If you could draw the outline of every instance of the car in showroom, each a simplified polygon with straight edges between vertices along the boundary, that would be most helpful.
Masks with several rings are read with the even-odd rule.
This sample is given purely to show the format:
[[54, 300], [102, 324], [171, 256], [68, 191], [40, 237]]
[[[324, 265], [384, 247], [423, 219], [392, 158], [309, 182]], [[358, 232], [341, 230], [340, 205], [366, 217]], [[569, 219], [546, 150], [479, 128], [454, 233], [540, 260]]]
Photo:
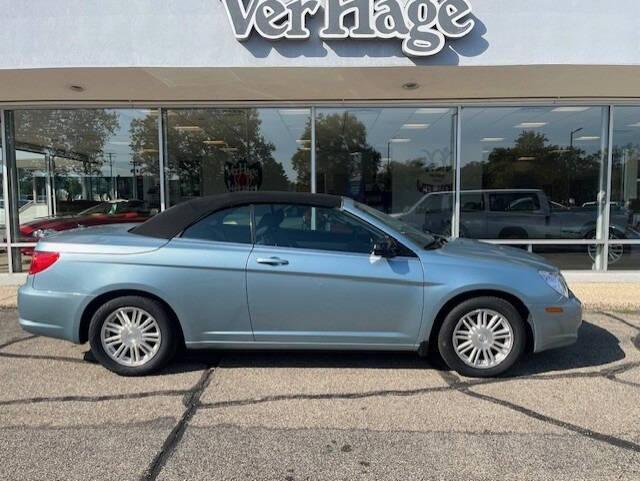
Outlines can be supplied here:
[[140, 200], [126, 200], [119, 199], [101, 202], [75, 214], [37, 218], [24, 223], [20, 225], [21, 242], [37, 242], [40, 238], [63, 231], [78, 228], [109, 224], [144, 222], [151, 216], [157, 213], [157, 209], [152, 208], [148, 202]]
[[350, 198], [321, 194], [270, 192], [239, 192], [195, 199], [177, 205], [138, 225], [113, 225], [70, 231], [42, 239], [37, 246], [26, 283], [19, 291], [19, 323], [27, 332], [90, 344], [93, 355], [105, 367], [122, 375], [142, 375], [156, 371], [171, 360], [177, 348], [390, 350], [440, 354], [449, 367], [466, 376], [489, 377], [507, 372], [526, 351], [538, 352], [575, 343], [582, 320], [582, 307], [557, 268], [541, 257], [514, 248], [493, 246], [469, 239], [450, 240], [424, 232]]

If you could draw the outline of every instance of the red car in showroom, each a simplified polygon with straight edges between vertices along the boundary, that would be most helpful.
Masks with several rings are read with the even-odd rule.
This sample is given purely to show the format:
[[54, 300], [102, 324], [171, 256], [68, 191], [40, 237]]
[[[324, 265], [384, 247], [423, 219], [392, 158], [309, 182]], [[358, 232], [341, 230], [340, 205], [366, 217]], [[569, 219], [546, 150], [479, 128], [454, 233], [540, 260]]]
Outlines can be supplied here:
[[[77, 214], [34, 219], [21, 225], [20, 230], [21, 242], [37, 242], [42, 238], [59, 232], [76, 228], [110, 224], [143, 222], [158, 212], [157, 208], [151, 207], [149, 203], [141, 200], [114, 200], [100, 203]], [[23, 254], [30, 255], [33, 249], [29, 248], [23, 250]]]

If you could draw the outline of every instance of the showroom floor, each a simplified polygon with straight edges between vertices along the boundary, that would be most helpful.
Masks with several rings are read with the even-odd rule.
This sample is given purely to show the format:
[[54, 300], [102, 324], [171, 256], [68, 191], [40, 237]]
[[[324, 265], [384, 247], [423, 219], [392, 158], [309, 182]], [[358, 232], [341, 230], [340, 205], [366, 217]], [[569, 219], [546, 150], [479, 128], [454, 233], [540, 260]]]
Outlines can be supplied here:
[[510, 378], [487, 380], [464, 379], [410, 354], [385, 353], [203, 352], [185, 356], [160, 375], [143, 378], [121, 378], [84, 359], [87, 347], [31, 336], [18, 328], [15, 310], [2, 310], [0, 322], [0, 479], [25, 480], [136, 480], [251, 479], [255, 480], [422, 479], [549, 479], [640, 479], [640, 315], [587, 312], [578, 344], [570, 348], [529, 356]]

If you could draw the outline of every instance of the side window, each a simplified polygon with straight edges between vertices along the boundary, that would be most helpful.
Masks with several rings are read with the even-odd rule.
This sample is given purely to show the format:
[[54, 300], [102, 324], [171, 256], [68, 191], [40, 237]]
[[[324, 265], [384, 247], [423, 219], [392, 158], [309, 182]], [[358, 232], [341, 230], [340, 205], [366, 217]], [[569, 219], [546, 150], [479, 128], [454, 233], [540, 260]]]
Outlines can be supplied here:
[[483, 194], [481, 193], [461, 193], [461, 210], [464, 212], [472, 212], [483, 211], [484, 207]]
[[447, 193], [432, 193], [426, 195], [421, 203], [415, 211], [419, 214], [433, 214], [437, 213], [450, 212], [451, 206], [451, 194]]
[[500, 212], [532, 212], [540, 209], [540, 204], [538, 196], [532, 192], [517, 193], [490, 194], [490, 210]]
[[266, 205], [256, 205], [254, 209], [256, 226], [256, 244], [261, 245], [359, 253], [367, 254], [372, 252], [374, 243], [383, 240], [384, 235], [376, 229], [344, 212], [337, 209], [281, 204], [270, 204]]
[[181, 237], [189, 239], [194, 239], [212, 241], [251, 244], [251, 223], [250, 206], [241, 206], [243, 207], [231, 208], [215, 212], [185, 229]]

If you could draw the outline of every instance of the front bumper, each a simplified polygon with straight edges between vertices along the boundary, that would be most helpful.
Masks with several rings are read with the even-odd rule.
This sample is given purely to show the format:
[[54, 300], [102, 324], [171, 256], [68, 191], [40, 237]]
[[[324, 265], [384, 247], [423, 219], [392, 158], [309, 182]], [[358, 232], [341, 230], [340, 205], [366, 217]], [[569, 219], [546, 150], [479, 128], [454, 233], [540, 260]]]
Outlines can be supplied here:
[[18, 301], [19, 323], [22, 328], [28, 332], [39, 335], [63, 339], [78, 343], [80, 342], [80, 322], [82, 313], [93, 297], [82, 294], [54, 292], [55, 291], [38, 290], [33, 288], [33, 279], [30, 275], [26, 283], [18, 290]]
[[[582, 322], [583, 309], [580, 300], [571, 293], [567, 299], [563, 297], [554, 301], [540, 305], [531, 307], [531, 317], [530, 321], [534, 331], [534, 352], [539, 352], [569, 345], [575, 343], [578, 337], [578, 332]], [[563, 312], [553, 313], [545, 311], [548, 307], [561, 308]]]

